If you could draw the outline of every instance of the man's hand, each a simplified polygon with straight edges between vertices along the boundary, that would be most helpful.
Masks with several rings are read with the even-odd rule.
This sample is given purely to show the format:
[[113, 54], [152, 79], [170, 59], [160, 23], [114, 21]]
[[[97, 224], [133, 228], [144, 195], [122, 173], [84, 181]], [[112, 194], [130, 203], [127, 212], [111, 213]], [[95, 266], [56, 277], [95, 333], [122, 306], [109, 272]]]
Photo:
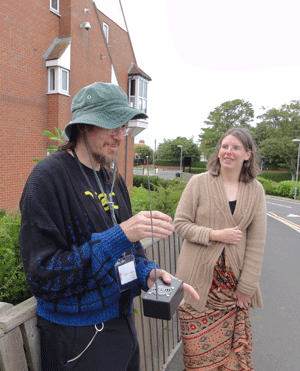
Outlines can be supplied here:
[[[151, 222], [150, 211], [142, 211], [137, 214], [124, 222], [123, 221], [120, 225], [127, 237], [131, 242], [135, 242], [148, 237], [152, 237], [152, 231]], [[174, 229], [174, 228], [170, 223], [172, 222], [172, 218], [166, 214], [158, 211], [152, 211], [153, 229], [153, 236], [156, 238], [165, 238], [171, 235]]]
[[244, 232], [240, 231], [238, 226], [237, 226], [233, 228], [227, 228], [219, 230], [211, 230], [209, 236], [211, 241], [215, 241], [222, 242], [228, 244], [232, 244], [232, 245], [236, 244], [241, 240], [243, 233]]
[[250, 301], [251, 296], [247, 295], [242, 293], [237, 290], [236, 290], [233, 296], [236, 300], [236, 305], [241, 308], [243, 309], [247, 309], [249, 307]]
[[[176, 279], [176, 277], [175, 277], [166, 271], [161, 269], [156, 269], [156, 274], [157, 278], [161, 277], [165, 283], [169, 284], [170, 282], [171, 284], [171, 278]], [[185, 283], [183, 283], [183, 287], [184, 291], [189, 293], [196, 301], [200, 300], [200, 298], [196, 291], [193, 288], [193, 287]], [[149, 289], [155, 282], [155, 270], [153, 269], [150, 273], [147, 280], [147, 285]]]

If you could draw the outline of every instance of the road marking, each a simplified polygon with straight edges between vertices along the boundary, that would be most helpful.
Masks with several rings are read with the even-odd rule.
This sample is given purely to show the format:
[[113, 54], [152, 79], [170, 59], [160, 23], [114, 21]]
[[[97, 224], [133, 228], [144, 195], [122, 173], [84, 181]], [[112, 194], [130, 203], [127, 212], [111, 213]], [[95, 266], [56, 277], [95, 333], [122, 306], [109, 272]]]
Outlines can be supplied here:
[[288, 217], [300, 217], [300, 215], [290, 214], [288, 215], [286, 216]]
[[267, 204], [271, 204], [274, 205], [288, 208], [293, 208], [289, 206], [288, 206], [275, 203], [270, 202], [266, 202]]
[[297, 224], [290, 221], [271, 212], [267, 212], [267, 215], [273, 218], [278, 220], [287, 225], [293, 229], [300, 233], [300, 225]]

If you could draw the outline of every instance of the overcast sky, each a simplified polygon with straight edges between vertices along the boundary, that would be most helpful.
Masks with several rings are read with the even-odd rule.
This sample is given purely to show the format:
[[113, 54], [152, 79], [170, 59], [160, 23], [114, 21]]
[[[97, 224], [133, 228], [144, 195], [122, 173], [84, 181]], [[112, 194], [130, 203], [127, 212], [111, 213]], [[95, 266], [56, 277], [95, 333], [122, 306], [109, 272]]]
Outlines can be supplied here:
[[256, 116], [262, 113], [261, 107], [278, 108], [294, 99], [300, 99], [300, 47], [299, 43], [300, 29], [298, 17], [300, 13], [300, 0], [279, 1], [275, 0], [184, 0], [121, 0], [129, 32], [139, 67], [153, 79], [149, 84], [148, 105], [149, 127], [135, 138], [135, 142], [145, 140], [146, 144], [153, 148], [165, 139], [174, 139], [180, 136], [191, 138], [196, 142], [206, 119], [211, 111], [225, 101], [236, 99], [243, 99], [252, 103]]

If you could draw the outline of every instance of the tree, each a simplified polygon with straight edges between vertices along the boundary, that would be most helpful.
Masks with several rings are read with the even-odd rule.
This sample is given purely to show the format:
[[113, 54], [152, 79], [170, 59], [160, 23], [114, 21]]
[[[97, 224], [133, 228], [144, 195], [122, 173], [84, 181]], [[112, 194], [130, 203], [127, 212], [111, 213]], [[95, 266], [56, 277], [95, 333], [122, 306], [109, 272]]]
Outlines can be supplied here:
[[261, 120], [257, 125], [254, 131], [254, 137], [259, 148], [260, 155], [267, 158], [269, 163], [276, 163], [283, 169], [289, 171], [292, 175], [292, 179], [295, 180], [297, 162], [298, 148], [297, 143], [292, 142], [292, 140], [300, 137], [300, 101], [294, 100], [289, 104], [284, 104], [278, 109], [272, 108], [268, 110], [264, 108], [265, 112], [257, 118]]
[[254, 112], [252, 104], [250, 102], [240, 99], [230, 101], [226, 101], [209, 113], [207, 120], [203, 123], [207, 124], [207, 128], [200, 129], [204, 132], [199, 135], [199, 140], [201, 143], [199, 151], [207, 157], [210, 157], [214, 151], [221, 136], [229, 129], [233, 127], [242, 127], [251, 128], [250, 122], [254, 120]]
[[176, 160], [180, 161], [181, 153], [181, 149], [177, 146], [182, 144], [182, 157], [192, 157], [192, 160], [199, 160], [199, 151], [197, 145], [193, 142], [193, 138], [188, 139], [184, 137], [178, 137], [174, 140], [166, 140], [165, 138], [163, 143], [159, 144], [157, 151], [157, 155], [158, 159], [160, 159], [172, 161]]
[[143, 159], [147, 156], [152, 159], [153, 157], [153, 151], [149, 146], [145, 145], [135, 145], [134, 148], [135, 159]]

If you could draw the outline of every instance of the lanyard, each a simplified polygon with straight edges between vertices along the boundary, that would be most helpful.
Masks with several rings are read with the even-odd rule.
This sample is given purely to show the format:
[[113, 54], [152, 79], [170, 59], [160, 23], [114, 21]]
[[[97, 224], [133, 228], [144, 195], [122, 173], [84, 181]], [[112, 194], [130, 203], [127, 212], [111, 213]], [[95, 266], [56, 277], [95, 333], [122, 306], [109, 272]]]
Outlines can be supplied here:
[[[110, 197], [109, 201], [106, 199], [110, 212], [114, 226], [118, 224], [116, 219], [114, 205], [112, 198], [113, 189], [115, 181], [116, 165], [115, 163], [114, 175], [113, 177], [113, 181], [111, 189]], [[86, 174], [80, 161], [79, 160], [75, 150], [72, 151], [72, 152], [78, 164], [83, 175], [91, 190], [93, 189], [89, 179]], [[92, 160], [91, 162], [95, 178], [98, 185], [103, 195], [103, 197], [105, 197], [105, 193], [103, 189], [102, 185], [93, 165]], [[94, 198], [98, 208], [100, 208], [100, 206], [96, 199]], [[88, 150], [89, 158], [90, 156], [89, 152]]]

